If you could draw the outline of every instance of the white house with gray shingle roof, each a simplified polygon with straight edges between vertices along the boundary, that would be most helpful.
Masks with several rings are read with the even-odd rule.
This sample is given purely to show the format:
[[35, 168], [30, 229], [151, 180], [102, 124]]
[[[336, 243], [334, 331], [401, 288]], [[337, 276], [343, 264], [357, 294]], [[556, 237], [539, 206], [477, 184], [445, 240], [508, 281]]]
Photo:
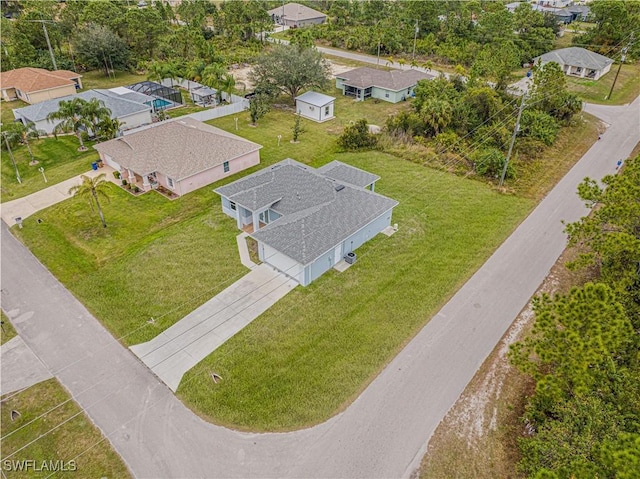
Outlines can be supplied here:
[[152, 107], [143, 101], [152, 101], [151, 97], [139, 94], [135, 97], [122, 95], [111, 90], [102, 89], [86, 90], [77, 94], [49, 100], [25, 107], [13, 110], [14, 117], [26, 124], [32, 122], [38, 130], [44, 131], [51, 135], [55, 127], [61, 120], [49, 121], [47, 117], [49, 113], [57, 111], [61, 101], [67, 101], [78, 98], [88, 101], [94, 98], [102, 102], [111, 112], [111, 119], [117, 119], [123, 123], [123, 129], [128, 129], [151, 123], [152, 119], [151, 115]]
[[318, 11], [304, 5], [291, 2], [267, 11], [268, 14], [274, 23], [295, 28], [316, 24], [321, 24], [325, 22], [327, 17], [324, 13]]
[[215, 190], [222, 197], [222, 211], [236, 220], [238, 228], [246, 230], [258, 243], [259, 258], [306, 286], [338, 263], [348, 254], [375, 236], [391, 224], [392, 210], [399, 202], [373, 192], [374, 184], [380, 177], [363, 170], [335, 161], [319, 169], [315, 169], [290, 158]]
[[263, 146], [188, 117], [178, 119], [157, 124], [149, 128], [94, 145], [103, 162], [120, 172], [123, 179], [138, 185], [145, 191], [161, 186], [180, 196], [260, 163], [259, 151]]
[[550, 62], [555, 62], [560, 65], [565, 74], [572, 76], [597, 80], [610, 70], [613, 60], [607, 57], [580, 47], [570, 47], [552, 51], [535, 58], [534, 61], [543, 65]]
[[413, 90], [419, 81], [434, 79], [433, 75], [415, 69], [386, 71], [367, 67], [361, 67], [336, 75], [336, 88], [341, 89], [344, 95], [352, 96], [361, 101], [371, 97], [394, 103], [408, 99], [413, 95]]

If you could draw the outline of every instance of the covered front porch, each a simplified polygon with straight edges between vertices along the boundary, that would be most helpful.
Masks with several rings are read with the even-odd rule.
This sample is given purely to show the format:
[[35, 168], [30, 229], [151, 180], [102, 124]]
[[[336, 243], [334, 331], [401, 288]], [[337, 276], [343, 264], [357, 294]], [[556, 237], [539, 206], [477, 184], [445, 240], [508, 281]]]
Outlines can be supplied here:
[[343, 92], [345, 96], [350, 96], [354, 97], [359, 100], [365, 100], [371, 97], [372, 91], [372, 87], [364, 88], [343, 84]]

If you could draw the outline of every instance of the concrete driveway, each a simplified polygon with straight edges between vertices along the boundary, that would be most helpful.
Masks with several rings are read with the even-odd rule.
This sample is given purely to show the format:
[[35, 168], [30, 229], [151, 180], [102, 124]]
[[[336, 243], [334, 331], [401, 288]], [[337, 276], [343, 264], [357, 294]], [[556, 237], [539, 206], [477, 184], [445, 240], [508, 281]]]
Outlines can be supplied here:
[[12, 319], [18, 317], [30, 318], [15, 324], [18, 333], [69, 391], [125, 461], [135, 478], [250, 478], [385, 478], [408, 477], [420, 462], [432, 433], [550, 269], [567, 243], [560, 220], [574, 221], [589, 212], [576, 195], [576, 187], [585, 176], [598, 178], [616, 171], [612, 159], [627, 157], [640, 139], [640, 98], [628, 107], [618, 107], [616, 118], [608, 130], [494, 254], [411, 341], [349, 407], [326, 422], [313, 427], [289, 433], [265, 434], [239, 432], [209, 424], [186, 408], [141, 362], [123, 347], [2, 225], [2, 306]]
[[[4, 202], [0, 205], [0, 216], [8, 225], [14, 226], [16, 217], [25, 218], [34, 214], [39, 211], [71, 197], [68, 192], [70, 188], [81, 183], [80, 175], [74, 177], [43, 189], [32, 194], [12, 201]], [[97, 170], [91, 170], [82, 174], [92, 178], [105, 172], [106, 179], [115, 183], [115, 180], [112, 174], [114, 170], [110, 167], [106, 166]]]
[[150, 341], [129, 348], [175, 393], [184, 374], [211, 353], [264, 312], [299, 284], [292, 279], [265, 264], [261, 264], [239, 280]]

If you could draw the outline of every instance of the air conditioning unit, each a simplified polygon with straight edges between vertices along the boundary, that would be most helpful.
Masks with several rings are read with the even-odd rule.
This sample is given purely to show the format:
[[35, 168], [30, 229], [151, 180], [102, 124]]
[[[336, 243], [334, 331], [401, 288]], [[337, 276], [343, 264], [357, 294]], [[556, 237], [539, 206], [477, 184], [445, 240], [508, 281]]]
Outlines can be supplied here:
[[356, 262], [357, 258], [356, 254], [353, 252], [349, 252], [344, 258], [346, 262], [350, 264], [354, 264]]

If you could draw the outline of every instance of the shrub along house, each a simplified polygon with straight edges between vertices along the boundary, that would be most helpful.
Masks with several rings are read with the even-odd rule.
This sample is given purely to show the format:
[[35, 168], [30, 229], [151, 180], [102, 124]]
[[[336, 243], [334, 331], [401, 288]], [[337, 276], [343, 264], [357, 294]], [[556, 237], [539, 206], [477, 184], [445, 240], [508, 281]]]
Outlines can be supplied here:
[[350, 253], [390, 225], [393, 209], [399, 202], [373, 192], [378, 176], [351, 166], [335, 161], [317, 170], [289, 158], [276, 164], [229, 184], [213, 190], [221, 196], [223, 212], [236, 220], [237, 228], [246, 230], [258, 243], [258, 251], [260, 259], [306, 286], [334, 266]]
[[104, 163], [119, 171], [123, 179], [145, 191], [157, 188], [161, 186], [178, 196], [185, 194], [260, 163], [259, 151], [262, 146], [191, 118], [186, 117], [157, 124], [145, 129], [118, 138], [94, 145]]
[[371, 97], [394, 103], [405, 100], [411, 97], [415, 87], [420, 80], [430, 80], [435, 76], [416, 70], [397, 70], [385, 71], [367, 67], [362, 67], [336, 75], [336, 88], [342, 90], [343, 95], [352, 96], [359, 100], [365, 100]]

